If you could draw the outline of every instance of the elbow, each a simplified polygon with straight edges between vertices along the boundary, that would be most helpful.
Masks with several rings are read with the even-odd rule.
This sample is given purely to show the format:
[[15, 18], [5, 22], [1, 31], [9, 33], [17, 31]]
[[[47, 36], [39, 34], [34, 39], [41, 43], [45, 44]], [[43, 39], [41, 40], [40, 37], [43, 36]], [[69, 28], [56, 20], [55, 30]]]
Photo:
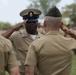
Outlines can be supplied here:
[[9, 70], [10, 75], [20, 75], [19, 71], [19, 67], [15, 67]]

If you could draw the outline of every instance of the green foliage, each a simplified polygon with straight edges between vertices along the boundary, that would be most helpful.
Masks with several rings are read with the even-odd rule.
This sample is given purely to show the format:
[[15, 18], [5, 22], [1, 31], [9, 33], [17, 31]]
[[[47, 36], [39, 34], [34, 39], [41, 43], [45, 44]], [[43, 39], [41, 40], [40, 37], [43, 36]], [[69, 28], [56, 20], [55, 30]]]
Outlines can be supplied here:
[[51, 6], [55, 5], [62, 0], [29, 0], [32, 2], [29, 7], [33, 7], [38, 8], [41, 10], [44, 15], [45, 15], [47, 11]]
[[63, 7], [63, 15], [65, 18], [69, 18], [70, 22], [71, 25], [74, 26], [76, 25], [76, 9], [75, 11], [76, 7], [76, 4], [72, 3], [74, 4], [68, 5], [65, 7]]
[[0, 22], [0, 29], [2, 30], [7, 29], [11, 27], [11, 24], [8, 22]]
[[71, 75], [76, 75], [76, 55], [74, 55], [73, 60], [72, 66]]
[[7, 71], [6, 74], [7, 75], [9, 75]]

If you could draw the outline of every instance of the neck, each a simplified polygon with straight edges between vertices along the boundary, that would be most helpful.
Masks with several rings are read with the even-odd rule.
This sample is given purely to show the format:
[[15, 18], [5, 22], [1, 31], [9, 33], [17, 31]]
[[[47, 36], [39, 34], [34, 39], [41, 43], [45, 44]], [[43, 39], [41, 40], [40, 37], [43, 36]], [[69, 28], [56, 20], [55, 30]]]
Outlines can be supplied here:
[[49, 29], [50, 28], [46, 29], [46, 33], [50, 32], [51, 31], [59, 31], [59, 27], [58, 29], [51, 29], [53, 28]]
[[37, 35], [38, 34], [37, 30], [36, 32], [31, 34], [32, 35]]

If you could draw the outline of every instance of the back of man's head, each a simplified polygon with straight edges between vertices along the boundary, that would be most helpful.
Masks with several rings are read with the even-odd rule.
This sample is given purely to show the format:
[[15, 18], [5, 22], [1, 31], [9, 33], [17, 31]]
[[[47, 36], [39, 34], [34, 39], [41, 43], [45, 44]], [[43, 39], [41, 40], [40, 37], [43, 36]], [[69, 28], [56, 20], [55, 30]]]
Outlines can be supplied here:
[[51, 29], [55, 29], [59, 27], [62, 21], [62, 16], [59, 10], [56, 6], [54, 6], [50, 9], [49, 10], [46, 14], [45, 16], [45, 20], [48, 27], [49, 26]]

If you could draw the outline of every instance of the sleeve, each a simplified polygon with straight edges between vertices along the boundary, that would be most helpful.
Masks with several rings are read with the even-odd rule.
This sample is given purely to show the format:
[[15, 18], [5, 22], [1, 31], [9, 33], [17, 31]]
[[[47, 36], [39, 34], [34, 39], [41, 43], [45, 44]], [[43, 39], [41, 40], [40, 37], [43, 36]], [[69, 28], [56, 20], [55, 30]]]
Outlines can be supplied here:
[[70, 42], [69, 41], [70, 46], [69, 46], [71, 50], [75, 50], [74, 49], [76, 50], [76, 40], [72, 38]]
[[15, 67], [19, 66], [19, 64], [14, 53], [13, 49], [11, 47], [11, 49], [8, 54], [8, 65], [7, 66], [8, 70]]
[[13, 35], [11, 33], [11, 37], [10, 35], [9, 39], [13, 44]]
[[36, 67], [37, 63], [36, 52], [36, 48], [31, 44], [28, 50], [27, 57], [26, 58], [25, 65], [28, 65]]

